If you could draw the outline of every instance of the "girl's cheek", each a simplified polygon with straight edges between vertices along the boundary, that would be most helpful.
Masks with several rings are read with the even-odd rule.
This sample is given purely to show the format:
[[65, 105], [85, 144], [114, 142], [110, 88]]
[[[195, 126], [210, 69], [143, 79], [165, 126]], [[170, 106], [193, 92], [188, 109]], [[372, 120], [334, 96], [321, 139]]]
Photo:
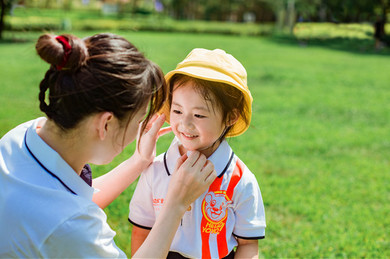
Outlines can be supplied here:
[[177, 118], [173, 112], [170, 116], [170, 123], [173, 129], [175, 126], [176, 126], [178, 118], [177, 120]]

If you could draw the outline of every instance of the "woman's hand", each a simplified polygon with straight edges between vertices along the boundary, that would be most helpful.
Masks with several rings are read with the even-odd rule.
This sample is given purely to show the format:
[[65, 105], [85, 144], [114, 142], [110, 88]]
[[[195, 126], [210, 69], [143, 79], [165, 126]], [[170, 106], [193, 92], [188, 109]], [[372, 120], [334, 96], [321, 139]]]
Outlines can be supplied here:
[[134, 154], [139, 159], [145, 163], [145, 168], [151, 164], [156, 154], [156, 143], [159, 137], [168, 133], [172, 131], [171, 127], [161, 128], [165, 121], [165, 115], [160, 115], [155, 114], [151, 119], [147, 125], [141, 137], [141, 131], [142, 123], [139, 127], [139, 132], [137, 138], [136, 150]]
[[165, 116], [154, 115], [148, 124], [141, 138], [138, 134], [137, 143], [137, 147], [134, 155], [125, 161], [108, 173], [97, 178], [93, 179], [93, 187], [101, 190], [93, 195], [93, 200], [97, 205], [103, 209], [107, 206], [123, 192], [131, 183], [135, 181], [140, 174], [148, 167], [155, 157], [156, 144], [158, 137], [171, 131], [171, 127], [160, 129], [165, 120]]
[[215, 179], [217, 175], [214, 169], [214, 166], [204, 155], [197, 151], [192, 151], [189, 156], [185, 155], [178, 159], [174, 173], [173, 172], [165, 202], [175, 204], [182, 207], [186, 210], [190, 204], [196, 200], [200, 195], [204, 193]]
[[188, 208], [199, 196], [205, 192], [217, 176], [212, 163], [208, 161], [204, 155], [194, 150], [189, 156], [185, 155], [178, 159], [175, 170], [172, 174], [167, 194], [161, 211], [152, 229], [144, 242], [133, 256], [133, 258], [166, 258], [174, 236], [180, 223], [182, 217]]

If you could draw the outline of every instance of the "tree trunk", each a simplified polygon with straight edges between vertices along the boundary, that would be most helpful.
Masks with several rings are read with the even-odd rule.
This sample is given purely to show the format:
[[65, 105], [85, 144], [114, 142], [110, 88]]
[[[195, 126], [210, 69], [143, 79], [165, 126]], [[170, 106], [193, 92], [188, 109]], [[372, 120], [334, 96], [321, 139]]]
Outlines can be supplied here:
[[387, 22], [387, 7], [388, 7], [385, 1], [382, 1], [382, 14], [383, 26], [382, 30], [383, 28], [383, 36], [385, 36], [386, 35], [385, 26]]
[[276, 11], [276, 16], [277, 20], [276, 23], [278, 30], [282, 31], [285, 26], [286, 14], [287, 13], [283, 5], [280, 5], [278, 9]]
[[1, 8], [0, 25], [0, 39], [3, 39], [4, 21], [5, 11], [6, 7], [5, 0], [0, 0], [1, 4]]
[[138, 7], [138, 0], [132, 0], [132, 14], [135, 15], [137, 11]]
[[318, 14], [320, 22], [325, 22], [327, 18], [327, 7], [326, 5], [322, 3], [320, 6], [319, 12]]
[[287, 8], [288, 16], [287, 25], [289, 29], [290, 34], [293, 34], [293, 29], [295, 25], [296, 19], [295, 2], [295, 0], [289, 0], [287, 4]]

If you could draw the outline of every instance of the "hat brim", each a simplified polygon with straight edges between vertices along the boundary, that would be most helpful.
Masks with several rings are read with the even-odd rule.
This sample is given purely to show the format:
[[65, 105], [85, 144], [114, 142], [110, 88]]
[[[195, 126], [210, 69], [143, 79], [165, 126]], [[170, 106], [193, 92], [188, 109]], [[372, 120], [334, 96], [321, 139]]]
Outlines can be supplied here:
[[[252, 108], [252, 103], [253, 99], [246, 85], [243, 85], [243, 82], [239, 80], [236, 80], [230, 76], [216, 70], [205, 67], [191, 66], [188, 66], [176, 69], [167, 73], [165, 77], [168, 86], [172, 77], [176, 74], [181, 74], [200, 79], [210, 81], [224, 83], [232, 86], [238, 89], [243, 93], [247, 108], [246, 113], [247, 113], [248, 123], [247, 123], [240, 117], [225, 137], [231, 137], [238, 136], [244, 133], [248, 128], [251, 120]], [[170, 123], [170, 115], [169, 104], [170, 103], [166, 102], [163, 107], [160, 111], [160, 114], [165, 114], [167, 123]]]

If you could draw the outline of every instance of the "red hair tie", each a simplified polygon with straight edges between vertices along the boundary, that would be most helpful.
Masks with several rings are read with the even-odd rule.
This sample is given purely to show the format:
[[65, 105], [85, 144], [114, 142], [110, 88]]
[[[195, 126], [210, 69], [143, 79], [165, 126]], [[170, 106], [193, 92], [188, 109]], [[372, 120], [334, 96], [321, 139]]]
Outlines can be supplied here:
[[55, 38], [63, 47], [64, 51], [63, 60], [60, 64], [56, 66], [57, 70], [61, 70], [66, 64], [67, 63], [72, 50], [72, 48], [67, 39], [63, 36], [56, 36]]

